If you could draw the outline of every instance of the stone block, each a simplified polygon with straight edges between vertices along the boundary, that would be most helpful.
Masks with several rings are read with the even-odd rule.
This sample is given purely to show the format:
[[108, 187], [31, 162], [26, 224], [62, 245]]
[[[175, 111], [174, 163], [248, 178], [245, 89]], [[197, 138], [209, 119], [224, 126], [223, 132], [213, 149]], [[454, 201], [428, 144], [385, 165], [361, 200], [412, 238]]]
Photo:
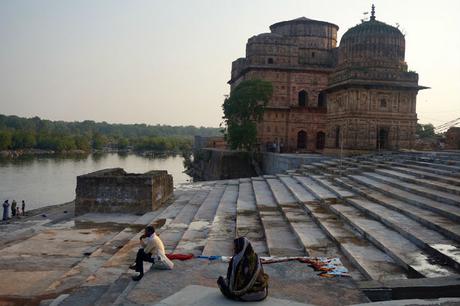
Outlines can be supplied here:
[[75, 215], [81, 215], [87, 213], [123, 213], [142, 214], [156, 209], [169, 199], [173, 192], [173, 178], [166, 171], [160, 170], [152, 171], [142, 174], [128, 173], [120, 168], [114, 168], [112, 169], [106, 169], [83, 175], [77, 177], [77, 181], [75, 207]]

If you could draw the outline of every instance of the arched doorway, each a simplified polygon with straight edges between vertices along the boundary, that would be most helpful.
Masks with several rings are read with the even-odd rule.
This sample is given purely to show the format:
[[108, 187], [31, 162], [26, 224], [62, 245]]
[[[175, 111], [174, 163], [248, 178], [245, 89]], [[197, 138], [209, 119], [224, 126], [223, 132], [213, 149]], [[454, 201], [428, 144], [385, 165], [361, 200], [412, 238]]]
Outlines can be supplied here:
[[340, 139], [341, 135], [340, 126], [337, 126], [336, 128], [335, 143], [335, 148], [339, 148], [340, 146]]
[[304, 90], [303, 90], [298, 93], [298, 105], [302, 107], [303, 107], [307, 106], [308, 98], [308, 93]]
[[325, 108], [327, 107], [326, 94], [322, 92], [320, 92], [318, 96], [318, 107], [321, 108]]
[[316, 149], [319, 150], [323, 150], [325, 145], [325, 133], [321, 131], [317, 133], [316, 138]]
[[389, 146], [388, 139], [389, 133], [388, 128], [379, 128], [377, 140], [377, 149], [388, 149], [388, 144]]
[[307, 147], [307, 133], [304, 131], [302, 130], [298, 132], [297, 139], [297, 148], [300, 149], [306, 149]]

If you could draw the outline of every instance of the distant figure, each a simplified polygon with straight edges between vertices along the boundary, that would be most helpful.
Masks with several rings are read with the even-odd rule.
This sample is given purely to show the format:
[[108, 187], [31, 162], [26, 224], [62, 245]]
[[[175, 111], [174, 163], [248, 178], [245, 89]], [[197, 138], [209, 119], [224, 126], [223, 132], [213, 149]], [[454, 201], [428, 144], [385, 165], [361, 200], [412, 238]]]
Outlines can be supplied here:
[[20, 215], [20, 209], [18, 206], [16, 209], [16, 215], [19, 219]]
[[26, 201], [22, 200], [22, 215], [25, 216], [25, 202]]
[[16, 215], [17, 202], [14, 200], [13, 199], [11, 206], [12, 217], [15, 217]]
[[139, 273], [137, 276], [133, 276], [132, 278], [134, 281], [138, 281], [142, 278], [144, 274], [143, 263], [145, 261], [153, 263], [152, 268], [161, 269], [172, 269], [174, 265], [173, 262], [168, 259], [165, 254], [164, 245], [160, 238], [155, 234], [155, 230], [153, 226], [146, 226], [144, 233], [140, 238], [141, 248], [138, 250], [135, 263], [129, 267]]
[[5, 200], [5, 202], [3, 204], [3, 221], [7, 221], [9, 216], [8, 217], [9, 205], [10, 205], [8, 201], [9, 200]]
[[234, 255], [229, 264], [226, 279], [220, 276], [217, 283], [223, 295], [230, 299], [242, 301], [260, 301], [266, 298], [268, 294], [268, 275], [264, 273], [261, 261], [253, 249], [249, 240], [244, 237], [241, 237], [234, 240]]

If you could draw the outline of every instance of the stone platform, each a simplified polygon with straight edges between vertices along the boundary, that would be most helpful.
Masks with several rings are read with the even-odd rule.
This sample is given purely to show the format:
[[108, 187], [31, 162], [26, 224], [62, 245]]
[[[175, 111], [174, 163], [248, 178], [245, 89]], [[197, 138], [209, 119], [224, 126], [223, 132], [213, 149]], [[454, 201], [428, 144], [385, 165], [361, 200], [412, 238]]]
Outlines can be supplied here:
[[[163, 218], [167, 223], [158, 231], [169, 252], [192, 253], [196, 255], [232, 255], [232, 239], [241, 235], [248, 236], [259, 255], [284, 256], [321, 256], [340, 257], [350, 272], [351, 278], [322, 279], [305, 264], [292, 262], [265, 266], [271, 278], [270, 297], [318, 305], [347, 305], [367, 302], [364, 292], [374, 300], [388, 299], [458, 297], [460, 290], [460, 154], [455, 152], [435, 153], [408, 153], [371, 155], [354, 158], [324, 160], [276, 175], [184, 185], [176, 190], [174, 201], [142, 217], [146, 224]], [[213, 287], [218, 276], [225, 274], [226, 264], [215, 262], [203, 262], [197, 259], [186, 262], [177, 262], [174, 271], [148, 272], [138, 284], [131, 281], [128, 266], [133, 260], [141, 233], [128, 227], [123, 229], [77, 229], [66, 223], [37, 224], [35, 232], [25, 235], [23, 230], [11, 224], [1, 230], [7, 231], [10, 227], [22, 235], [22, 240], [12, 241], [13, 233], [2, 235], [9, 238], [7, 245], [0, 247], [1, 276], [13, 278], [18, 282], [26, 277], [33, 284], [29, 289], [18, 289], [7, 281], [1, 286], [0, 301], [34, 301], [57, 297], [62, 293], [69, 294], [59, 305], [144, 305], [156, 303], [190, 285]], [[41, 265], [33, 265], [36, 260], [30, 258], [39, 258]], [[32, 274], [21, 276], [22, 271]]]

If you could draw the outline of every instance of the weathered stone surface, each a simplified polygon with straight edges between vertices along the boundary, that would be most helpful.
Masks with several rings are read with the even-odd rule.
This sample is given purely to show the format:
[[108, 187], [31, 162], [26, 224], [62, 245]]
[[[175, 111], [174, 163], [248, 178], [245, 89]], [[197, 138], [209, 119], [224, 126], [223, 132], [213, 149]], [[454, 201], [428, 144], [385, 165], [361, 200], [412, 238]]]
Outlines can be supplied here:
[[156, 209], [169, 199], [173, 191], [173, 178], [165, 171], [152, 171], [142, 174], [138, 174], [126, 173], [122, 168], [115, 168], [98, 171], [77, 177], [77, 182], [75, 208], [75, 215], [80, 215], [91, 212], [104, 213], [127, 213], [142, 214]]

